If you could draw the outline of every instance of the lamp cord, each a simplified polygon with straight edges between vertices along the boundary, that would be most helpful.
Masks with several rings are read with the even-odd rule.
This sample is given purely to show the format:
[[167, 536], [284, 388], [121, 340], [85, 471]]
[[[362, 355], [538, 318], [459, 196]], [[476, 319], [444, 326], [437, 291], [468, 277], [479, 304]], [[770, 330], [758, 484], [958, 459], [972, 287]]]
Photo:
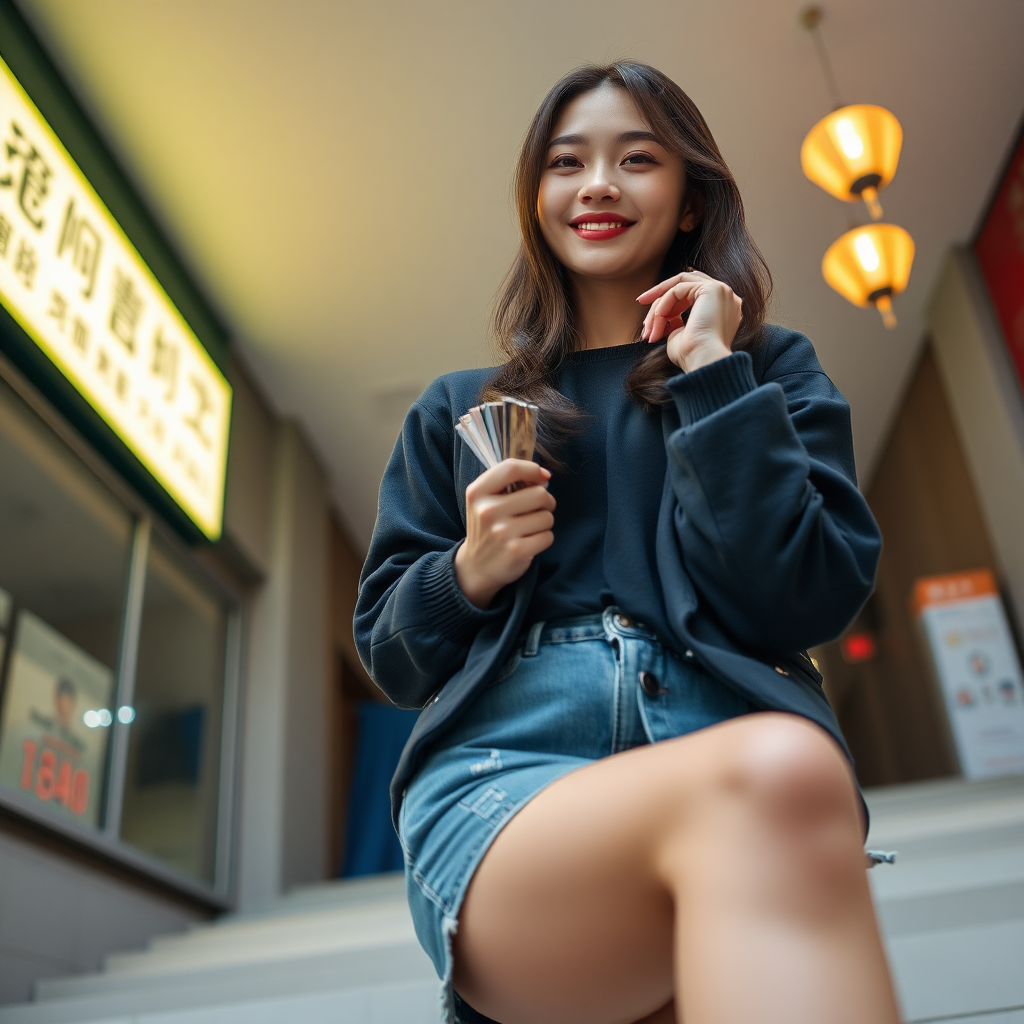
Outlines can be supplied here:
[[820, 24], [823, 14], [821, 7], [813, 6], [803, 11], [801, 15], [801, 21], [812, 37], [825, 80], [826, 86], [832, 97], [835, 110], [844, 106], [833, 70], [821, 35]]

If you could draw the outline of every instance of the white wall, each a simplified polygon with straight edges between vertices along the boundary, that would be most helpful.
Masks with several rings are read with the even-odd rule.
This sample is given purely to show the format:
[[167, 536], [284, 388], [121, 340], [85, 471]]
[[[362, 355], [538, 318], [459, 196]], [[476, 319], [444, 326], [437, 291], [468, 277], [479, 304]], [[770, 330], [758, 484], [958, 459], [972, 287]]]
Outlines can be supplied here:
[[97, 970], [106, 953], [143, 948], [151, 935], [179, 931], [206, 916], [198, 911], [125, 882], [107, 873], [11, 833], [0, 831], [0, 1005], [28, 1001], [35, 979]]
[[238, 903], [243, 909], [261, 906], [296, 884], [321, 880], [326, 876], [327, 761], [326, 757], [329, 597], [329, 513], [326, 481], [296, 426], [284, 422], [277, 427], [272, 448], [265, 453], [273, 480], [266, 579], [255, 592], [249, 606], [247, 653], [244, 674], [240, 819], [238, 834]]

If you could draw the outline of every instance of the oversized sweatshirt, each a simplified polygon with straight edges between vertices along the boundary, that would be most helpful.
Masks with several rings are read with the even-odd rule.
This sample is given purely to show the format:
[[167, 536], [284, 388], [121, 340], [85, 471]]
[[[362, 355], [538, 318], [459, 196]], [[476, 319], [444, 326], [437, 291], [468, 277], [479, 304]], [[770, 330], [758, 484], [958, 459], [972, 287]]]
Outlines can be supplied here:
[[[871, 593], [881, 545], [879, 530], [856, 484], [849, 406], [820, 366], [809, 339], [796, 332], [769, 325], [758, 345], [667, 381], [672, 401], [655, 414], [655, 430], [639, 418], [606, 450], [606, 540], [601, 549], [601, 574], [616, 581], [615, 603], [653, 628], [662, 642], [762, 708], [800, 714], [827, 730], [850, 756], [806, 648], [837, 637]], [[454, 556], [466, 533], [465, 489], [482, 468], [454, 431], [455, 420], [476, 402], [493, 369], [450, 373], [434, 381], [411, 408], [381, 483], [378, 516], [361, 580], [354, 621], [357, 648], [370, 677], [397, 706], [422, 709], [392, 782], [393, 812], [424, 755], [509, 658], [529, 620], [543, 558], [499, 594], [491, 608], [480, 611], [461, 593], [454, 572]]]

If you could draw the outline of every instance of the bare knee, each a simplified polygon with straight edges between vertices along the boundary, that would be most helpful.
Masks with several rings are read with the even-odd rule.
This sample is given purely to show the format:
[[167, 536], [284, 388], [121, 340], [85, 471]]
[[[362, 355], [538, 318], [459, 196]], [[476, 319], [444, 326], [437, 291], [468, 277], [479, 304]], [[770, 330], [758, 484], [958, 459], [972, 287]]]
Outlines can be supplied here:
[[782, 714], [760, 714], [744, 719], [724, 754], [720, 767], [718, 784], [750, 805], [752, 811], [769, 822], [790, 830], [800, 830], [837, 817], [855, 819], [859, 814], [855, 788], [849, 764], [835, 742], [819, 727], [795, 716]]
[[678, 816], [669, 815], [664, 840], [671, 859], [683, 848], [720, 852], [707, 855], [722, 856], [724, 850], [756, 850], [762, 860], [774, 849], [773, 863], [783, 863], [819, 876], [823, 880], [837, 870], [844, 875], [863, 866], [860, 808], [850, 766], [836, 743], [819, 727], [793, 715], [765, 713], [739, 719], [706, 736], [698, 785], [686, 785], [686, 798]]
[[732, 720], [707, 731], [666, 743], [657, 756], [665, 759], [651, 791], [657, 795], [652, 847], [656, 873], [675, 889], [696, 863], [704, 868], [711, 862], [734, 865], [749, 857], [767, 870], [805, 876], [806, 882], [830, 885], [863, 873], [863, 822], [852, 771], [840, 747], [819, 727], [793, 714], [763, 713]]

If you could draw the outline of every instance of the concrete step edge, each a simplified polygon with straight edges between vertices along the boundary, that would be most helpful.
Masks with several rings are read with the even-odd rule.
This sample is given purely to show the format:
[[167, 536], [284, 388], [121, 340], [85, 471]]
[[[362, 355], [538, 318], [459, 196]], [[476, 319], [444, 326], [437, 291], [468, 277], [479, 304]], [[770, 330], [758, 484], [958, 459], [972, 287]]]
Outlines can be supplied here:
[[328, 927], [343, 928], [357, 928], [378, 919], [391, 920], [402, 915], [409, 917], [408, 906], [403, 896], [402, 900], [344, 909], [334, 908], [299, 913], [256, 921], [239, 921], [231, 924], [215, 925], [203, 924], [188, 931], [153, 937], [149, 948], [202, 943], [215, 944], [243, 940], [249, 936], [257, 936]]
[[265, 964], [247, 964], [203, 970], [196, 969], [156, 977], [91, 975], [74, 978], [52, 979], [38, 983], [35, 1003], [0, 1008], [0, 1024], [19, 1024], [37, 1020], [29, 1011], [49, 1011], [38, 1018], [38, 1024], [51, 1012], [58, 1015], [66, 1009], [81, 1014], [84, 1021], [99, 1018], [106, 1014], [130, 1014], [188, 1006], [214, 1005], [239, 999], [267, 998], [292, 993], [341, 990], [408, 981], [436, 979], [431, 963], [417, 943], [410, 943], [377, 951], [361, 951], [357, 954], [331, 955]]
[[341, 933], [299, 936], [290, 941], [275, 940], [257, 944], [230, 944], [213, 949], [187, 947], [145, 954], [123, 954], [110, 958], [105, 973], [109, 975], [153, 975], [189, 969], [198, 966], [213, 967], [273, 962], [327, 954], [352, 954], [365, 950], [374, 950], [413, 941], [416, 936], [410, 920], [397, 927], [368, 930], [360, 934]]

